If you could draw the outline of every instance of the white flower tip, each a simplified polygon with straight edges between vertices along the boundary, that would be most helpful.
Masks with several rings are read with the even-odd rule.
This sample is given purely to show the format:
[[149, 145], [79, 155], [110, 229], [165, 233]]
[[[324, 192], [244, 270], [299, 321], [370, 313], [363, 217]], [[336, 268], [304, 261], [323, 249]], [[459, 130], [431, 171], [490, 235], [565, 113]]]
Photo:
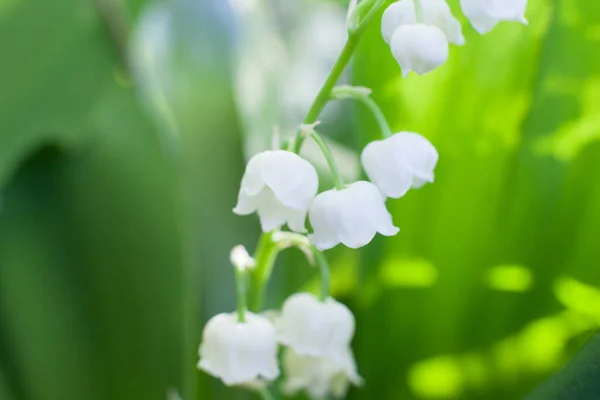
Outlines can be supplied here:
[[238, 245], [233, 247], [230, 253], [230, 261], [237, 269], [241, 270], [245, 270], [250, 269], [254, 267], [256, 263], [254, 259], [249, 255], [246, 249], [243, 245]]
[[394, 236], [400, 232], [400, 228], [392, 224], [391, 219], [388, 225], [387, 223], [386, 226], [382, 227], [379, 232], [381, 235], [389, 237]]
[[524, 25], [528, 26], [529, 24], [529, 22], [524, 16], [520, 18], [519, 21], [521, 23]]
[[233, 208], [232, 211], [234, 213], [237, 215], [246, 215], [240, 208], [236, 206], [236, 207]]

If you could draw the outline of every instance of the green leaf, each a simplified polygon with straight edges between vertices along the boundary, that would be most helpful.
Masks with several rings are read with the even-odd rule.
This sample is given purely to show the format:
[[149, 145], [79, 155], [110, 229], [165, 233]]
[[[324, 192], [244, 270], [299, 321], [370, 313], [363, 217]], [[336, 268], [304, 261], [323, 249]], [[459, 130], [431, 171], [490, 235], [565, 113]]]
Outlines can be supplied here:
[[[518, 398], [566, 361], [569, 339], [597, 326], [597, 320], [558, 303], [556, 286], [564, 274], [596, 288], [600, 282], [595, 262], [600, 254], [592, 239], [600, 234], [600, 188], [596, 178], [600, 147], [596, 133], [598, 88], [595, 70], [599, 62], [598, 42], [589, 35], [600, 16], [599, 6], [586, 1], [537, 1], [530, 1], [528, 16], [530, 26], [502, 23], [486, 36], [479, 36], [465, 23], [466, 46], [451, 48], [450, 62], [431, 74], [400, 79], [400, 71], [375, 24], [369, 29], [353, 64], [353, 84], [370, 87], [394, 129], [421, 132], [432, 141], [441, 154], [434, 184], [387, 203], [402, 231], [393, 239], [381, 238], [360, 253], [362, 281], [357, 298], [357, 360], [368, 385], [352, 394], [351, 398], [475, 398], [496, 399]], [[356, 120], [359, 133], [357, 151], [380, 134], [374, 120], [364, 108], [357, 106]], [[450, 4], [458, 14], [457, 0]], [[538, 349], [534, 354], [520, 348]]]
[[526, 398], [529, 400], [541, 400], [550, 399], [573, 400], [581, 400], [598, 398], [600, 394], [600, 334], [596, 334], [580, 351], [569, 364], [555, 374], [531, 395]]

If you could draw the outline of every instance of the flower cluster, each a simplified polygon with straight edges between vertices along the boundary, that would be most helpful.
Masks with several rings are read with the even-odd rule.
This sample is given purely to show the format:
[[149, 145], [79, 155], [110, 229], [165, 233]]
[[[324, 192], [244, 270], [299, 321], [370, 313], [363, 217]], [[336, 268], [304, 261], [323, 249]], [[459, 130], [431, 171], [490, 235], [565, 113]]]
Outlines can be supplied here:
[[[246, 167], [234, 212], [241, 215], [257, 212], [263, 232], [268, 232], [280, 248], [295, 246], [305, 251], [312, 262], [322, 260], [321, 250], [329, 249], [341, 243], [351, 248], [357, 248], [368, 244], [378, 232], [389, 237], [399, 232], [385, 204], [387, 197], [400, 198], [411, 188], [417, 188], [428, 182], [433, 182], [433, 172], [438, 160], [437, 151], [429, 141], [416, 133], [399, 132], [384, 139], [372, 142], [362, 152], [361, 159], [365, 172], [372, 182], [360, 181], [345, 185], [337, 175], [336, 187], [318, 194], [318, 174], [311, 164], [293, 152], [284, 150], [265, 151], [251, 158]], [[238, 313], [220, 314], [212, 318], [205, 327], [200, 352], [199, 368], [219, 378], [227, 385], [255, 385], [276, 379], [280, 373], [277, 360], [278, 346], [285, 346], [282, 359], [285, 376], [281, 391], [290, 395], [303, 390], [313, 399], [344, 396], [350, 384], [360, 385], [362, 380], [358, 374], [350, 345], [355, 326], [354, 317], [347, 307], [328, 296], [328, 287], [324, 287], [320, 298], [308, 293], [293, 294], [284, 303], [280, 314], [272, 320], [265, 316], [246, 311], [244, 272], [255, 268], [256, 262], [241, 245], [231, 251], [231, 261], [238, 273], [238, 295], [242, 301], [238, 307]], [[333, 175], [338, 174], [335, 162], [325, 143], [310, 126], [304, 133], [318, 141], [331, 164]], [[313, 231], [309, 242], [305, 221], [307, 214]], [[279, 232], [286, 225], [292, 232]]]
[[306, 233], [305, 220], [308, 215], [313, 231], [312, 240], [319, 251], [329, 249], [341, 243], [351, 248], [359, 248], [369, 243], [378, 232], [386, 236], [393, 236], [400, 230], [392, 224], [392, 218], [385, 205], [386, 197], [400, 198], [411, 188], [418, 188], [426, 182], [433, 182], [433, 171], [439, 158], [437, 152], [431, 143], [421, 135], [409, 132], [399, 132], [385, 139], [370, 143], [362, 152], [361, 159], [365, 172], [372, 182], [360, 181], [317, 194], [318, 176], [313, 166], [295, 153], [283, 150], [265, 151], [250, 159], [245, 172], [234, 212], [241, 215], [257, 212], [263, 231], [268, 232], [282, 228], [286, 224], [293, 232]]
[[348, 308], [330, 297], [320, 299], [309, 293], [298, 293], [291, 296], [285, 301], [281, 313], [271, 318], [267, 314], [259, 315], [245, 311], [242, 322], [235, 314], [219, 314], [210, 319], [204, 330], [198, 367], [223, 381], [227, 385], [245, 385], [249, 387], [258, 388], [277, 378], [280, 373], [277, 356], [279, 344], [285, 346], [282, 363], [287, 376], [282, 385], [282, 393], [293, 395], [304, 390], [314, 399], [323, 399], [331, 396], [344, 396], [350, 384], [359, 385], [363, 382], [356, 370], [356, 366], [350, 345], [355, 326], [354, 317]]
[[[461, 46], [465, 43], [460, 22], [454, 17], [450, 8], [445, 0], [401, 0], [392, 4], [385, 10], [382, 20], [382, 34], [384, 39], [390, 46], [392, 54], [399, 64], [405, 78], [412, 70], [420, 75], [430, 72], [446, 62], [449, 55], [449, 44]], [[475, 29], [481, 34], [487, 33], [501, 21], [512, 21], [527, 24], [524, 14], [526, 10], [527, 0], [461, 0], [460, 4], [463, 12]]]
[[[382, 139], [371, 142], [361, 151], [360, 160], [367, 179], [345, 185], [330, 149], [315, 129], [318, 123], [303, 126], [286, 148], [261, 152], [250, 159], [243, 176], [234, 213], [241, 215], [257, 213], [263, 233], [253, 259], [242, 245], [232, 248], [230, 258], [236, 272], [237, 312], [217, 314], [205, 326], [199, 352], [199, 368], [220, 379], [227, 385], [240, 385], [259, 392], [269, 399], [267, 386], [278, 378], [283, 368], [282, 394], [291, 395], [304, 391], [312, 400], [344, 396], [350, 385], [362, 385], [362, 379], [358, 373], [351, 346], [355, 328], [355, 318], [349, 309], [329, 295], [329, 269], [323, 251], [341, 244], [354, 249], [369, 244], [377, 233], [390, 237], [399, 233], [386, 206], [387, 198], [401, 198], [412, 188], [419, 188], [434, 181], [434, 171], [438, 161], [438, 151], [425, 137], [413, 132], [392, 132], [382, 111], [371, 97], [369, 88], [334, 85], [349, 57], [342, 52], [334, 70], [315, 101], [307, 120], [314, 120], [327, 101], [350, 98], [362, 102], [371, 110], [381, 129]], [[423, 75], [447, 61], [449, 43], [461, 45], [465, 42], [460, 25], [445, 0], [401, 0], [390, 5], [383, 14], [382, 32], [406, 76], [411, 70]], [[295, 293], [287, 298], [279, 311], [260, 313], [262, 296], [277, 254], [290, 246], [303, 250], [309, 263], [318, 266], [321, 274], [321, 289], [318, 296], [310, 293]], [[460, 0], [463, 11], [480, 33], [488, 32], [497, 22], [507, 20], [524, 22], [525, 0]], [[335, 187], [319, 192], [319, 176], [312, 164], [298, 155], [302, 142], [312, 138], [326, 157]], [[387, 4], [385, 0], [352, 2], [349, 17], [349, 35], [360, 35], [362, 25]], [[310, 233], [306, 223], [308, 217]]]

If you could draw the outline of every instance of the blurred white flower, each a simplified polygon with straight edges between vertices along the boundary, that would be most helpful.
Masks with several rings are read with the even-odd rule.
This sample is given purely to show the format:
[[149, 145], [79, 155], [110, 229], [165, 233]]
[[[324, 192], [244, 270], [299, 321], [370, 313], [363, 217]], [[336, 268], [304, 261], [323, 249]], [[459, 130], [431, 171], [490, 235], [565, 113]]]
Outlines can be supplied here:
[[306, 232], [305, 225], [306, 214], [312, 201], [318, 191], [318, 176], [314, 168], [309, 162], [292, 152], [280, 150], [261, 152], [250, 159], [241, 183], [237, 204], [233, 211], [239, 215], [247, 215], [257, 211], [263, 232], [269, 232], [281, 228], [286, 222], [290, 229], [299, 232]]
[[392, 236], [398, 233], [399, 229], [393, 225], [391, 216], [385, 206], [385, 199], [374, 184], [364, 181], [358, 181], [341, 190], [332, 189], [319, 194], [313, 201], [309, 211], [309, 217], [314, 233], [312, 238], [316, 247], [320, 250], [330, 249], [340, 243], [352, 248], [359, 248], [369, 243], [378, 232], [386, 236]]
[[363, 381], [356, 371], [356, 364], [351, 350], [348, 346], [344, 352], [342, 357], [335, 360], [327, 357], [313, 357], [300, 355], [290, 348], [284, 350], [282, 362], [286, 378], [282, 385], [282, 390], [285, 395], [292, 396], [303, 390], [313, 399], [318, 400], [333, 397], [340, 398], [345, 396], [350, 384], [358, 386], [362, 385]]
[[[445, 0], [421, 0], [423, 15], [423, 19], [422, 24], [439, 28], [445, 35], [448, 42], [457, 45], [463, 45], [465, 42], [460, 22], [453, 16], [450, 8]], [[405, 25], [413, 25], [417, 23], [417, 16], [416, 14], [414, 0], [402, 0], [393, 3], [385, 10], [382, 19], [382, 34], [386, 42], [390, 43], [394, 33], [398, 27]]]
[[249, 255], [246, 249], [243, 245], [238, 245], [233, 247], [230, 253], [230, 261], [234, 267], [240, 270], [245, 270], [250, 269], [254, 267], [256, 263], [254, 259]]
[[227, 385], [237, 385], [258, 379], [272, 380], [278, 377], [279, 373], [277, 362], [277, 344], [275, 326], [266, 318], [246, 311], [246, 322], [242, 323], [237, 320], [236, 314], [219, 314], [210, 319], [204, 329], [203, 340], [199, 350], [200, 360], [197, 367], [220, 379]]
[[527, 0], [461, 0], [460, 4], [464, 14], [468, 18], [472, 25], [480, 34], [484, 34], [492, 30], [498, 22], [506, 21], [519, 22], [524, 24], [528, 24], [525, 15], [527, 4]]
[[355, 327], [354, 317], [347, 307], [331, 298], [320, 301], [314, 295], [307, 293], [296, 293], [288, 298], [283, 305], [280, 317], [276, 321], [277, 338], [280, 343], [290, 347], [298, 354], [316, 357], [327, 356], [334, 358], [342, 357], [353, 336]]
[[390, 45], [393, 56], [399, 64], [402, 70], [403, 77], [406, 77], [411, 71], [415, 71], [418, 75], [423, 75], [435, 69], [445, 63], [449, 55], [449, 46], [445, 35], [438, 27], [421, 24], [415, 24], [413, 25], [403, 25], [396, 29], [392, 36]]
[[439, 158], [437, 150], [427, 139], [417, 133], [407, 132], [399, 132], [386, 139], [371, 142], [363, 150], [361, 156], [361, 162], [366, 173], [369, 178], [385, 196], [393, 198], [400, 198], [411, 188], [419, 188], [427, 182], [434, 182], [434, 170]]

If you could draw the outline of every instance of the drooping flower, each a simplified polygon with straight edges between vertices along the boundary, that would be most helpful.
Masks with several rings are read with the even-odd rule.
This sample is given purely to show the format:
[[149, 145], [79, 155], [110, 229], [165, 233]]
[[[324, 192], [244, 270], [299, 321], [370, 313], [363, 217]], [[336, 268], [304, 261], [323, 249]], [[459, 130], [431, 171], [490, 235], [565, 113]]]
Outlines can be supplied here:
[[405, 77], [412, 71], [422, 75], [432, 71], [445, 63], [449, 55], [449, 46], [445, 35], [438, 27], [421, 24], [415, 24], [411, 25], [403, 25], [397, 28], [392, 36], [390, 44], [392, 53], [402, 70], [403, 77]]
[[[448, 42], [457, 45], [463, 45], [465, 42], [460, 22], [453, 15], [450, 8], [445, 0], [420, 0], [423, 13], [423, 19], [420, 23], [430, 26], [434, 26], [440, 29], [445, 35]], [[389, 44], [397, 28], [404, 25], [412, 25], [418, 23], [415, 8], [414, 0], [400, 0], [388, 6], [383, 15], [381, 28], [384, 40]]]
[[525, 15], [527, 4], [527, 0], [461, 0], [460, 3], [462, 10], [473, 26], [480, 34], [484, 34], [492, 30], [499, 22], [506, 21], [519, 22], [524, 24], [528, 24]]
[[294, 153], [287, 151], [277, 150], [262, 152], [251, 158], [247, 166], [242, 181], [237, 204], [233, 211], [239, 215], [247, 215], [257, 211], [263, 232], [269, 232], [280, 228], [286, 223], [290, 229], [299, 232], [306, 232], [305, 225], [306, 214], [310, 205], [318, 190], [318, 176], [314, 168], [310, 163]]
[[409, 132], [399, 132], [386, 139], [371, 142], [363, 150], [361, 156], [361, 162], [366, 173], [369, 178], [385, 196], [393, 198], [400, 198], [411, 188], [419, 188], [427, 182], [434, 182], [434, 170], [439, 158], [437, 150], [427, 139], [417, 133]]
[[359, 248], [369, 243], [378, 232], [386, 236], [392, 236], [398, 233], [399, 229], [393, 225], [391, 216], [385, 206], [385, 199], [374, 184], [364, 181], [358, 181], [341, 190], [332, 189], [321, 193], [314, 199], [309, 211], [309, 218], [314, 231], [313, 238], [316, 247], [321, 250], [329, 249], [341, 243], [351, 248]]
[[307, 293], [296, 293], [288, 298], [283, 305], [280, 317], [276, 322], [277, 338], [280, 343], [292, 348], [297, 354], [315, 357], [328, 356], [332, 358], [342, 357], [354, 334], [355, 322], [353, 315], [347, 307], [331, 298], [320, 301], [314, 295]]
[[316, 400], [326, 399], [332, 397], [340, 398], [345, 396], [350, 384], [360, 386], [364, 382], [357, 372], [356, 365], [351, 349], [346, 347], [342, 357], [334, 359], [327, 357], [312, 357], [299, 355], [293, 349], [287, 348], [283, 354], [282, 364], [286, 378], [282, 385], [282, 392], [288, 396], [293, 396], [301, 391], [306, 391], [310, 398]]
[[275, 326], [266, 318], [246, 311], [245, 315], [246, 322], [239, 322], [235, 314], [219, 314], [210, 319], [203, 332], [203, 340], [199, 350], [200, 360], [197, 367], [220, 379], [227, 385], [237, 385], [258, 379], [273, 380], [279, 375], [279, 369], [277, 363], [277, 346]]

